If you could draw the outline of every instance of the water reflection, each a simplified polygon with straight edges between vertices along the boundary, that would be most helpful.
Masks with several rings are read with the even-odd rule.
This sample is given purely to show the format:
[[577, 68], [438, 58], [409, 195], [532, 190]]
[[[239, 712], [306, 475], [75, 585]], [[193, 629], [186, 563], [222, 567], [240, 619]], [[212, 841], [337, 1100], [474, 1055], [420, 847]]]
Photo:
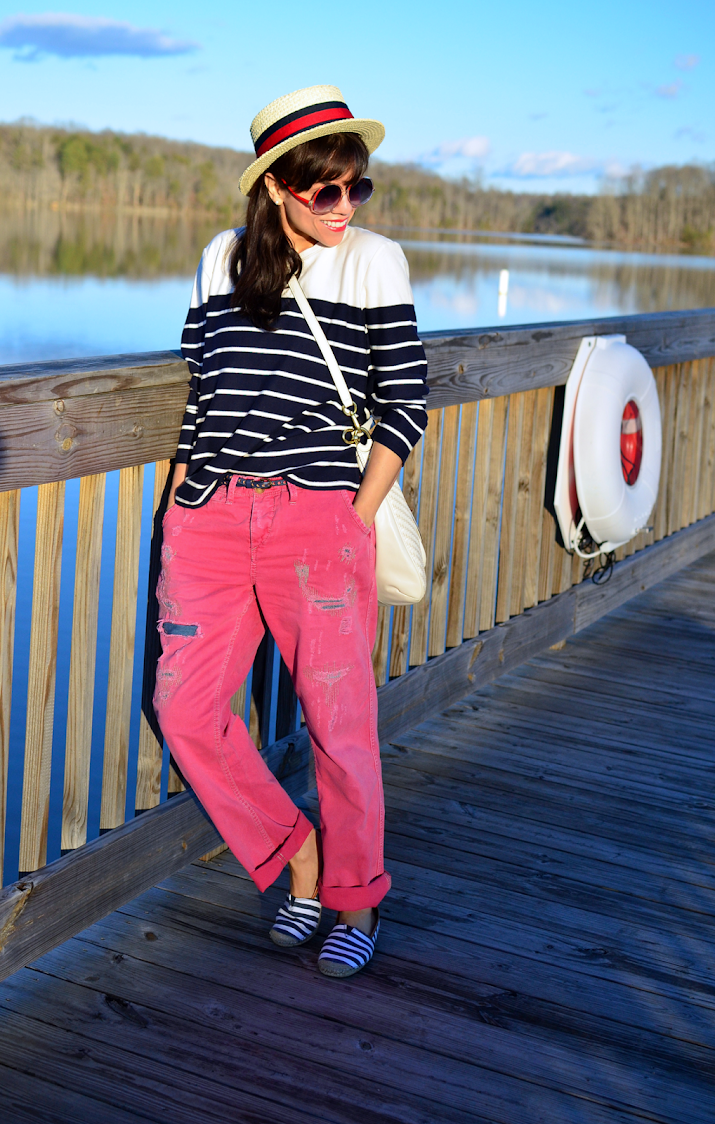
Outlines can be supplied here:
[[[34, 211], [3, 215], [0, 236], [0, 363], [128, 351], [177, 348], [190, 293], [190, 281], [203, 247], [218, 230], [217, 220], [137, 213]], [[449, 236], [417, 239], [411, 231], [396, 231], [410, 262], [419, 325], [423, 331], [588, 318], [641, 312], [715, 306], [715, 258], [641, 254]], [[499, 274], [509, 270], [508, 300], [498, 305]]]
[[581, 318], [715, 306], [715, 258], [629, 253], [588, 249], [484, 244], [477, 242], [436, 246], [428, 241], [401, 241], [407, 255], [415, 290], [429, 305], [428, 317], [431, 322], [440, 312], [445, 318], [444, 325], [430, 324], [430, 328], [466, 326], [469, 319], [475, 325], [498, 322], [498, 281], [500, 270], [509, 269], [510, 279], [505, 323]]
[[181, 275], [188, 276], [193, 273], [202, 249], [217, 231], [215, 220], [198, 217], [193, 219], [87, 210], [76, 212], [43, 209], [3, 214], [0, 226], [0, 272], [20, 277], [90, 275], [103, 278], [120, 277], [143, 279]]

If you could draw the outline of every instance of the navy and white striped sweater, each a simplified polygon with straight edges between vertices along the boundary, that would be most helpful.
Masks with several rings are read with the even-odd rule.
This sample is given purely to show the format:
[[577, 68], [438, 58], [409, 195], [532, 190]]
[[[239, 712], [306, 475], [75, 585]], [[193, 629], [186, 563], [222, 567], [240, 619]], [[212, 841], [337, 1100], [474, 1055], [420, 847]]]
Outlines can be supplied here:
[[[341, 435], [347, 424], [332, 378], [310, 330], [287, 288], [283, 296], [281, 313], [274, 331], [261, 331], [230, 304], [231, 287], [227, 265], [237, 232], [231, 229], [214, 238], [201, 257], [181, 347], [191, 372], [190, 390], [176, 460], [188, 464], [187, 478], [177, 491], [175, 500], [185, 507], [205, 504], [227, 470], [266, 476], [282, 476], [302, 487], [358, 489], [360, 481], [354, 449], [344, 444]], [[363, 408], [381, 419], [373, 436], [404, 460], [426, 427], [426, 359], [417, 332], [407, 262], [399, 245], [364, 229], [348, 227], [339, 247], [314, 246], [302, 253], [301, 284], [330, 342], [361, 416]]]

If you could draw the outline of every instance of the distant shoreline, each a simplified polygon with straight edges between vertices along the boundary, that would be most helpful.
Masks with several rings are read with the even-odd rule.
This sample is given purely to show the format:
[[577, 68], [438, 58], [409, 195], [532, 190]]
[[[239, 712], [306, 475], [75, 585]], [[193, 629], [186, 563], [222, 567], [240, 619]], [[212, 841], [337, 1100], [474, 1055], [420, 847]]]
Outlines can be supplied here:
[[[93, 240], [102, 231], [116, 225], [117, 221], [160, 223], [170, 229], [181, 227], [194, 232], [193, 237], [210, 236], [212, 231], [240, 225], [244, 215], [217, 214], [215, 210], [193, 207], [110, 205], [92, 202], [74, 201], [58, 202], [10, 201], [0, 199], [0, 215], [24, 227], [31, 238], [31, 228], [37, 227], [36, 233], [43, 239], [53, 236], [48, 229], [48, 219], [58, 237], [67, 222], [72, 227], [65, 232], [70, 238], [79, 236], [85, 220], [93, 227]], [[501, 242], [546, 247], [647, 254], [709, 260], [715, 257], [715, 245], [707, 248], [680, 243], [657, 245], [610, 241], [595, 241], [577, 236], [563, 234], [461, 227], [439, 227], [408, 225], [401, 223], [375, 223], [356, 220], [356, 224], [400, 240], [399, 235], [421, 235], [425, 241], [419, 250], [428, 251], [428, 239], [435, 238], [433, 249], [437, 252], [466, 239], [491, 243]], [[18, 233], [11, 224], [4, 233], [10, 240]], [[0, 272], [3, 267], [2, 244], [4, 240], [0, 231]]]
[[[621, 178], [597, 196], [502, 191], [471, 180], [450, 181], [419, 166], [387, 164], [376, 160], [369, 165], [376, 187], [365, 225], [375, 229], [419, 231], [423, 233], [543, 241], [575, 245], [592, 244], [642, 252], [715, 254], [715, 166], [700, 165], [668, 166]], [[239, 224], [245, 213], [246, 200], [238, 191], [238, 179], [253, 158], [250, 153], [145, 135], [16, 124], [0, 124], [0, 197], [2, 209], [40, 213], [51, 208], [64, 215], [108, 212], [139, 218]]]

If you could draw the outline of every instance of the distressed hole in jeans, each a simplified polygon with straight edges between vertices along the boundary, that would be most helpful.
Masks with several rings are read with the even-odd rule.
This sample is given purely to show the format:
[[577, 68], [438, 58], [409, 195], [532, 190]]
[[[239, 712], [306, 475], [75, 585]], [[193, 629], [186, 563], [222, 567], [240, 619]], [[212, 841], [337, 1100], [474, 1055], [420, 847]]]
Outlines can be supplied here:
[[294, 566], [298, 579], [300, 590], [308, 602], [318, 610], [334, 613], [343, 612], [353, 606], [356, 596], [356, 589], [354, 580], [347, 574], [343, 575], [344, 585], [344, 593], [339, 596], [325, 596], [314, 586], [309, 584], [310, 568], [306, 564], [296, 561]]
[[160, 707], [166, 704], [182, 682], [182, 670], [183, 652], [201, 632], [199, 625], [168, 619], [161, 619], [157, 626], [161, 636], [162, 652], [157, 665], [154, 701], [155, 707]]
[[165, 635], [174, 635], [191, 637], [196, 636], [198, 629], [198, 624], [183, 624], [179, 622], [166, 620], [162, 622], [162, 629]]
[[337, 702], [339, 682], [352, 670], [352, 665], [341, 667], [333, 663], [319, 668], [309, 667], [305, 670], [306, 677], [319, 684], [323, 687], [325, 702], [329, 707], [334, 707]]
[[177, 687], [179, 686], [182, 680], [181, 669], [176, 667], [170, 668], [162, 668], [161, 664], [157, 667], [155, 691], [154, 696], [154, 705], [157, 709], [167, 703]]
[[[159, 577], [156, 593], [163, 615], [170, 618], [176, 618], [181, 616], [181, 611], [179, 603], [173, 600], [170, 595], [170, 584], [165, 570], [162, 570]], [[160, 623], [158, 627], [162, 627]]]

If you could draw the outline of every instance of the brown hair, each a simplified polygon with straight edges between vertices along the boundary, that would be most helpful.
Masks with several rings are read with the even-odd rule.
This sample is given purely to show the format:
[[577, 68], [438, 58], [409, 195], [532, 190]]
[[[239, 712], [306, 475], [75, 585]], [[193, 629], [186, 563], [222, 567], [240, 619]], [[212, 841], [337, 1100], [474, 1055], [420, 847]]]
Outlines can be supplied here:
[[[229, 273], [233, 288], [231, 305], [241, 310], [259, 328], [270, 331], [281, 312], [281, 295], [291, 276], [300, 276], [302, 262], [283, 229], [280, 210], [271, 199], [262, 174], [250, 190], [245, 229], [237, 239], [230, 258]], [[369, 154], [363, 139], [356, 133], [337, 133], [305, 142], [281, 156], [270, 167], [270, 172], [300, 193], [319, 181], [332, 182], [347, 175], [356, 183], [366, 172]]]

